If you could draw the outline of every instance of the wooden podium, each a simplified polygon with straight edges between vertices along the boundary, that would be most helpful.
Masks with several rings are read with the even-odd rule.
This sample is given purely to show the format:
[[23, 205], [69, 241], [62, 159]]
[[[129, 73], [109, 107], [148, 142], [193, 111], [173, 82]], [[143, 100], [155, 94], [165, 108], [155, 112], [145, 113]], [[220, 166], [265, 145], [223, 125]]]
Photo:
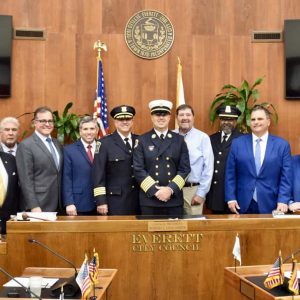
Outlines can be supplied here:
[[[46, 277], [61, 278], [66, 278], [70, 277], [74, 275], [74, 269], [70, 268], [45, 268], [27, 267], [21, 276], [23, 277], [38, 276]], [[95, 295], [97, 298], [97, 300], [108, 300], [107, 294], [109, 287], [117, 272], [117, 269], [99, 269], [98, 282], [95, 286], [96, 287], [95, 291]], [[46, 298], [43, 297], [43, 299], [58, 299], [52, 297]], [[8, 298], [11, 299], [29, 299], [27, 298]], [[92, 297], [92, 291], [90, 295]]]
[[27, 266], [42, 267], [69, 267], [66, 263], [37, 245], [28, 242], [28, 239], [35, 239], [45, 244], [73, 262], [76, 267], [81, 266], [85, 252], [91, 257], [94, 247], [99, 254], [101, 269], [118, 269], [118, 273], [108, 293], [111, 300], [128, 300], [137, 299], [158, 300], [224, 299], [224, 268], [234, 266], [232, 251], [236, 234], [240, 236], [242, 259], [244, 265], [253, 265], [272, 264], [280, 248], [284, 258], [300, 246], [300, 219], [275, 219], [270, 215], [212, 215], [202, 220], [176, 220], [140, 219], [134, 216], [116, 217], [97, 216], [93, 217], [58, 217], [57, 221], [49, 222], [9, 221], [7, 225], [6, 254], [0, 255], [1, 265], [14, 276], [20, 275]]
[[[226, 300], [285, 300], [300, 300], [300, 296], [278, 296], [272, 295], [269, 291], [262, 288], [250, 279], [253, 277], [265, 275], [263, 276], [266, 277], [266, 275], [271, 269], [273, 265], [261, 265], [259, 266], [248, 266], [233, 268], [235, 267], [229, 267], [225, 268], [224, 274], [225, 278], [225, 290]], [[287, 265], [283, 265], [283, 269], [290, 271], [291, 269], [291, 264]]]

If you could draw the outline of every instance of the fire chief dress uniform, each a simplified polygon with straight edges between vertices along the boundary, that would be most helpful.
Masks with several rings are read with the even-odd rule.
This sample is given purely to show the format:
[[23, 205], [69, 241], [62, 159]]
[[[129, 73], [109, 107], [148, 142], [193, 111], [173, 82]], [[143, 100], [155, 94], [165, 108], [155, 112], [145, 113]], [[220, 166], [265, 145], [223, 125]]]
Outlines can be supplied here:
[[[115, 132], [99, 140], [101, 144], [98, 153], [95, 153], [93, 165], [94, 198], [97, 206], [107, 204], [108, 206], [108, 215], [134, 215], [139, 214], [138, 192], [139, 188], [133, 175], [133, 165], [132, 161], [133, 157], [133, 151], [126, 147], [124, 141], [118, 132], [116, 130]], [[133, 108], [129, 106], [120, 106], [111, 111], [112, 118], [132, 118], [135, 112]], [[134, 145], [137, 135], [131, 133], [132, 146]], [[126, 112], [121, 111], [122, 107], [126, 107]]]
[[[158, 136], [156, 131], [154, 129], [140, 136], [134, 150], [134, 156], [133, 161], [135, 178], [140, 186], [139, 200], [143, 215], [143, 207], [148, 207], [161, 208], [163, 212], [172, 212], [170, 208], [181, 207], [183, 213], [183, 198], [182, 189], [185, 183], [186, 178], [190, 172], [190, 166], [188, 150], [183, 137], [175, 133], [168, 130], [164, 138], [163, 139]], [[167, 186], [171, 188], [173, 192], [169, 201], [163, 202], [156, 198], [155, 193], [158, 191], [157, 186]], [[169, 213], [160, 213], [164, 215]]]

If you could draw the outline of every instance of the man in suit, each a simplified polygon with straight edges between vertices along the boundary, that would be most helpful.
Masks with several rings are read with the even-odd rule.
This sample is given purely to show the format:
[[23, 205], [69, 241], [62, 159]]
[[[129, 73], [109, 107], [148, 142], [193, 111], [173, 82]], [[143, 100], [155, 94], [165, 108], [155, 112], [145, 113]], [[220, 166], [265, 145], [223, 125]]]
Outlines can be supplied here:
[[19, 134], [19, 127], [20, 125], [18, 119], [17, 119], [13, 117], [6, 117], [1, 120], [0, 125], [0, 142], [1, 140], [0, 146], [3, 152], [5, 152], [13, 155], [16, 156], [17, 146], [17, 142]]
[[270, 213], [275, 209], [282, 212], [286, 212], [288, 208], [288, 203], [291, 197], [292, 181], [292, 172], [290, 148], [288, 142], [281, 138], [268, 133], [268, 129], [270, 124], [270, 113], [264, 106], [258, 105], [252, 109], [250, 126], [253, 133], [236, 138], [232, 143], [226, 166], [225, 183], [225, 199], [231, 212], [236, 213]]
[[0, 152], [0, 208], [1, 230], [1, 234], [6, 234], [6, 221], [10, 219], [10, 215], [16, 215], [19, 205], [19, 191], [17, 171], [15, 158], [13, 156], [3, 152]]
[[96, 121], [91, 116], [85, 116], [80, 120], [79, 127], [80, 139], [74, 143], [65, 147], [64, 150], [63, 185], [63, 204], [66, 210], [67, 215], [75, 216], [78, 215], [96, 215], [96, 207], [93, 195], [92, 168], [94, 154], [97, 146], [96, 139], [98, 128]]
[[293, 212], [298, 211], [300, 210], [300, 155], [296, 155], [292, 157], [292, 161], [293, 179], [292, 194], [291, 201], [289, 201], [289, 210]]
[[171, 102], [167, 100], [154, 100], [149, 103], [149, 107], [151, 112], [151, 118], [154, 128], [140, 137], [135, 147], [133, 164], [134, 166], [134, 173], [137, 181], [141, 188], [139, 196], [142, 215], [183, 215], [183, 198], [182, 189], [185, 184], [185, 181], [190, 172], [190, 166], [188, 149], [183, 137], [178, 134], [171, 131], [168, 128], [172, 106]]
[[94, 195], [97, 207], [97, 212], [102, 215], [134, 215], [139, 214], [138, 193], [138, 186], [133, 175], [132, 160], [133, 151], [132, 150], [137, 138], [135, 134], [131, 133], [135, 111], [133, 107], [126, 105], [122, 105], [114, 108], [110, 113], [114, 121], [116, 131], [110, 135], [104, 137], [100, 140], [101, 144], [98, 153], [95, 153], [93, 169]]
[[53, 115], [51, 109], [47, 107], [39, 107], [34, 113], [33, 123], [35, 130], [33, 134], [19, 144], [16, 156], [17, 167], [18, 171], [21, 188], [21, 202], [22, 208], [33, 212], [50, 211], [57, 211], [60, 205], [61, 193], [61, 178], [63, 155], [59, 144], [56, 139], [50, 137], [54, 127]]
[[236, 128], [237, 120], [241, 112], [234, 106], [227, 105], [225, 106], [220, 106], [216, 111], [219, 118], [220, 124], [220, 131], [211, 135], [210, 138], [213, 150], [215, 160], [214, 161], [214, 170], [213, 174], [212, 183], [209, 192], [206, 197], [206, 207], [210, 209], [214, 214], [226, 214], [230, 213], [227, 204], [224, 199], [225, 168], [227, 159], [229, 152], [231, 146], [232, 140], [240, 136], [241, 134]]
[[207, 134], [199, 130], [194, 127], [194, 113], [193, 109], [190, 105], [184, 104], [176, 108], [176, 117], [179, 128], [173, 132], [176, 132], [183, 136], [188, 147], [191, 171], [183, 188], [184, 206], [184, 213], [190, 215], [201, 215], [203, 211], [203, 207], [206, 196], [210, 188], [213, 174], [214, 155], [209, 137]]

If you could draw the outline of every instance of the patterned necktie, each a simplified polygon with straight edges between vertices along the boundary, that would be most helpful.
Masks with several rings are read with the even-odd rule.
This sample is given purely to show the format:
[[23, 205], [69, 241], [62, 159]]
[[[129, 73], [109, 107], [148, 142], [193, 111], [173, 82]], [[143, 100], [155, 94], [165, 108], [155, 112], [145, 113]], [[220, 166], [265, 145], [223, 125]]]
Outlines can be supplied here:
[[161, 134], [160, 137], [161, 140], [164, 140], [164, 134]]
[[46, 140], [48, 143], [50, 148], [50, 152], [52, 156], [55, 163], [57, 169], [59, 169], [59, 166], [58, 159], [55, 152], [52, 142], [51, 138], [47, 137], [49, 138], [46, 138]]
[[6, 188], [5, 188], [3, 180], [1, 174], [0, 175], [0, 207], [2, 207], [4, 201], [6, 196]]
[[222, 144], [226, 142], [227, 140], [228, 135], [224, 134], [223, 137]]
[[129, 151], [130, 153], [132, 149], [131, 146], [129, 142], [129, 138], [127, 136], [125, 139], [124, 137], [125, 144], [127, 148]]
[[88, 157], [91, 163], [93, 163], [93, 155], [91, 150], [92, 146], [90, 145], [88, 145], [87, 148], [88, 149], [87, 152]]

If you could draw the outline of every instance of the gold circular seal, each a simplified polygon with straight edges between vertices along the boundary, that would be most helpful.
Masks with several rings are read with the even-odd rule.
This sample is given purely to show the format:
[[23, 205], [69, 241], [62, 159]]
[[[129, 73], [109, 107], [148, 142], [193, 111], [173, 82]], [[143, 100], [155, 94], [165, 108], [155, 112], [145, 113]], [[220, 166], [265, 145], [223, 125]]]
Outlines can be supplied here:
[[125, 40], [127, 45], [132, 52], [136, 55], [142, 58], [149, 59], [155, 59], [162, 56], [168, 52], [172, 46], [174, 39], [175, 34], [173, 26], [169, 19], [166, 16], [159, 12], [154, 10], [144, 10], [137, 13], [130, 18], [126, 25], [125, 30]]

